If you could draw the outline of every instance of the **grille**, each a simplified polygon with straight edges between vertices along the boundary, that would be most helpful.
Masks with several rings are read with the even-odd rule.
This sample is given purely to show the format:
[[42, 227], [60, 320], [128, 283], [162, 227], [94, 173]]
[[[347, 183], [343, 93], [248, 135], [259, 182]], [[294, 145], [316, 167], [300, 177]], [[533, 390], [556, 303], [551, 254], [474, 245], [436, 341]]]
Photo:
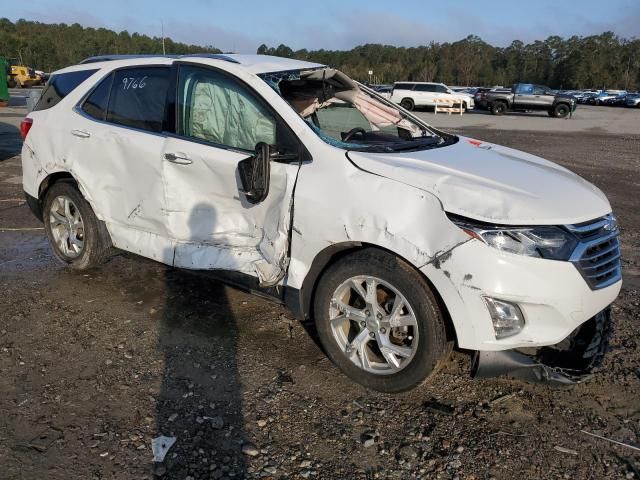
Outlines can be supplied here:
[[613, 214], [593, 221], [566, 227], [577, 236], [580, 240], [570, 259], [593, 290], [604, 288], [615, 283], [621, 279], [621, 263], [620, 244], [618, 238], [619, 231]]

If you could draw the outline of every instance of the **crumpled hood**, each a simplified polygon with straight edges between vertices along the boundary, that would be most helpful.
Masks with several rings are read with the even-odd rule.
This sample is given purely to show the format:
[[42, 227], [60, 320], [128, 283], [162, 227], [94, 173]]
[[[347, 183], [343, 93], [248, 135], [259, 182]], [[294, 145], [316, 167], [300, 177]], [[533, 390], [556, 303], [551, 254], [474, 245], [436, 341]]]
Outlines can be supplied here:
[[445, 211], [486, 222], [515, 225], [574, 224], [590, 220], [611, 213], [611, 206], [604, 194], [592, 184], [566, 169], [542, 158], [509, 148], [460, 136], [458, 143], [450, 146], [415, 152], [402, 152], [387, 154], [349, 151], [347, 156], [361, 169], [422, 189], [435, 195], [442, 203]]

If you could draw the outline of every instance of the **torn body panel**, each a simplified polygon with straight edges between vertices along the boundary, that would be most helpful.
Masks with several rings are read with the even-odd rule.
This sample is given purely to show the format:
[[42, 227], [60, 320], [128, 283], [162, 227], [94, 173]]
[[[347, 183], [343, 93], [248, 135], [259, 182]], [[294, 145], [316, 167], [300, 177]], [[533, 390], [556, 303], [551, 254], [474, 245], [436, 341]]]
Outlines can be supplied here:
[[[440, 254], [470, 239], [459, 229], [453, 227], [443, 211], [440, 202], [431, 194], [390, 179], [360, 170], [345, 157], [343, 151], [341, 160], [315, 161], [302, 167], [295, 200], [294, 231], [292, 238], [292, 260], [287, 281], [290, 286], [300, 289], [306, 273], [316, 255], [328, 246], [345, 242], [359, 242], [387, 249], [399, 255], [417, 267], [427, 264]], [[319, 231], [318, 225], [324, 226]]]
[[214, 269], [235, 270], [257, 276], [265, 286], [277, 284], [285, 274], [288, 263], [289, 233], [292, 194], [300, 165], [272, 162], [269, 193], [265, 200], [257, 204], [250, 203], [243, 194], [238, 171], [238, 163], [246, 158], [249, 154], [171, 137], [166, 140], [164, 152], [178, 152], [192, 162], [186, 165], [164, 160], [162, 170], [166, 208], [165, 213], [169, 237], [175, 241], [175, 259], [174, 266], [193, 269]]
[[590, 379], [594, 371], [601, 366], [604, 356], [608, 349], [611, 332], [611, 309], [607, 308], [597, 314], [575, 330], [570, 336], [563, 340], [560, 344], [528, 351], [508, 350], [496, 352], [478, 351], [474, 356], [472, 368], [472, 374], [474, 378], [485, 378], [503, 375], [507, 375], [531, 382], [542, 383], [570, 384], [581, 383]]

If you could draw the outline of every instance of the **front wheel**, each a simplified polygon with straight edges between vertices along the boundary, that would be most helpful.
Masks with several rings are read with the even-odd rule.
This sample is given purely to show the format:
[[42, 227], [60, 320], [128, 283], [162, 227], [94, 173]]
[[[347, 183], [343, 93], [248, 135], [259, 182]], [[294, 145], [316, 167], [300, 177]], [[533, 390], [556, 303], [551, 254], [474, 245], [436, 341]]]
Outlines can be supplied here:
[[348, 376], [365, 387], [384, 392], [398, 392], [410, 389], [424, 382], [437, 368], [450, 351], [452, 344], [447, 341], [443, 314], [431, 289], [423, 277], [409, 265], [397, 257], [375, 249], [365, 249], [344, 257], [328, 269], [322, 276], [315, 296], [314, 313], [317, 331], [327, 355]]
[[88, 270], [102, 264], [109, 256], [112, 246], [110, 238], [105, 226], [95, 215], [91, 207], [75, 186], [69, 182], [60, 182], [53, 185], [47, 193], [44, 200], [43, 217], [46, 234], [57, 258], [73, 269], [81, 271]]

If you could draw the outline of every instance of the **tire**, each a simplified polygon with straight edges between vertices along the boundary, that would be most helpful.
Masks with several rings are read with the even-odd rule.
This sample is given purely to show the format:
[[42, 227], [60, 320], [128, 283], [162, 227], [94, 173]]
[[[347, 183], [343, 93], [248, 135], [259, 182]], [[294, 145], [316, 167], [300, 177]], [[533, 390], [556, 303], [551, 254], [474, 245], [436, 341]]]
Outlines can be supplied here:
[[415, 104], [413, 100], [409, 98], [406, 98], [401, 101], [400, 106], [406, 110], [411, 111], [413, 111], [415, 107]]
[[[328, 268], [319, 280], [314, 300], [314, 316], [318, 335], [328, 357], [349, 377], [361, 385], [374, 390], [391, 393], [409, 390], [421, 384], [436, 371], [451, 351], [453, 344], [447, 338], [444, 316], [433, 292], [423, 277], [404, 261], [388, 253], [372, 248], [367, 248], [345, 256]], [[400, 317], [403, 326], [390, 326], [389, 321], [393, 318], [392, 309], [398, 303]], [[366, 293], [373, 290], [372, 280], [377, 283], [372, 303], [365, 300]], [[360, 285], [360, 291], [364, 296], [358, 293], [354, 285]], [[382, 353], [381, 344], [387, 354]]]
[[507, 109], [507, 105], [503, 102], [495, 102], [491, 105], [490, 109], [492, 114], [495, 115], [499, 116], [503, 115], [506, 111]]
[[568, 105], [562, 103], [555, 106], [553, 113], [555, 114], [553, 116], [557, 118], [565, 118], [570, 113], [570, 109]]
[[53, 185], [47, 192], [44, 199], [43, 212], [44, 227], [47, 237], [56, 257], [72, 269], [79, 271], [89, 270], [103, 264], [108, 258], [112, 251], [112, 244], [105, 225], [95, 215], [91, 207], [81, 194], [74, 184], [68, 181], [61, 181]]

